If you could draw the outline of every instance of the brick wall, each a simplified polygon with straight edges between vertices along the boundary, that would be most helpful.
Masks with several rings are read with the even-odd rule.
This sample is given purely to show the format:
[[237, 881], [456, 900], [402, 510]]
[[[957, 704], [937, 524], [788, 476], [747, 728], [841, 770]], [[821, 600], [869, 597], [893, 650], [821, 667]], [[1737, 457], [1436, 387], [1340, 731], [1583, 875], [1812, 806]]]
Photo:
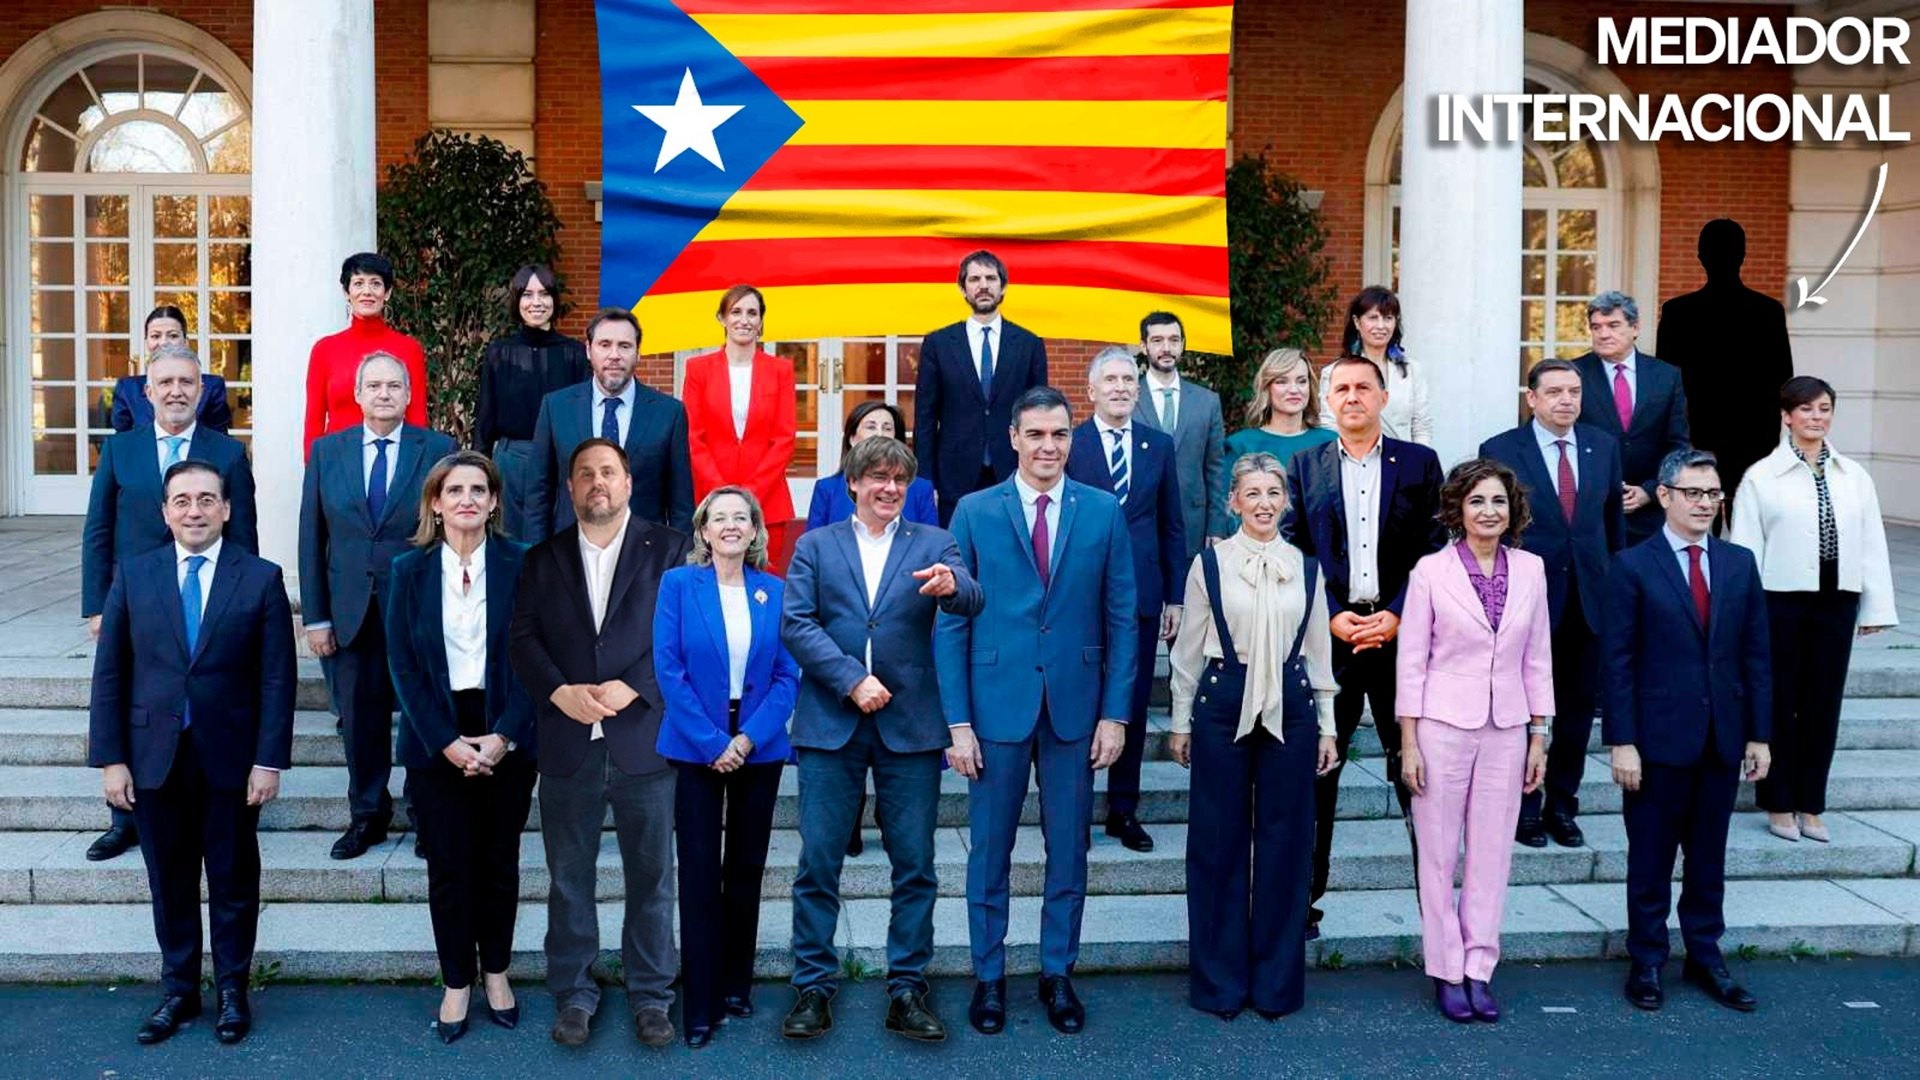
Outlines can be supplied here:
[[427, 0], [375, 0], [376, 182], [384, 182], [387, 168], [405, 158], [415, 140], [428, 130], [428, 73]]
[[120, 0], [110, 5], [84, 0], [7, 0], [0, 8], [0, 58], [4, 58], [33, 37], [60, 22], [107, 7], [155, 11], [192, 24], [220, 39], [243, 60], [250, 62], [253, 0]]

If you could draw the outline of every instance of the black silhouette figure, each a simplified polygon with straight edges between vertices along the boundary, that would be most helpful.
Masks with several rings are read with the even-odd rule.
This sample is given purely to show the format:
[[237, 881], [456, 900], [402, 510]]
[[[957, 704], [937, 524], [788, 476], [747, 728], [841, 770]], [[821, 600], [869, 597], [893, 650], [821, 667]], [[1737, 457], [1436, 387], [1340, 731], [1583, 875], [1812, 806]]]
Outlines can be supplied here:
[[1658, 330], [1659, 355], [1681, 371], [1693, 444], [1718, 456], [1723, 487], [1731, 499], [1746, 469], [1773, 451], [1782, 437], [1778, 390], [1794, 373], [1783, 303], [1743, 285], [1739, 272], [1746, 253], [1745, 231], [1735, 220], [1721, 218], [1705, 223], [1698, 237], [1698, 258], [1709, 279], [1702, 289], [1670, 299], [1663, 305]]

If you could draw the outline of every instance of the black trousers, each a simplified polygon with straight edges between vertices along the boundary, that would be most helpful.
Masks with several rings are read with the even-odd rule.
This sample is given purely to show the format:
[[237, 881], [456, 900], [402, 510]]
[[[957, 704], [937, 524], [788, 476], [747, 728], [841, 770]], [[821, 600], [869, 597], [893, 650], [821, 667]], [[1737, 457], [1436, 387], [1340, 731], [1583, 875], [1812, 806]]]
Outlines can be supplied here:
[[749, 997], [752, 984], [761, 896], [773, 817], [783, 763], [749, 764], [724, 775], [707, 766], [677, 763], [678, 777], [675, 793], [675, 840], [678, 865], [683, 1023], [688, 1027], [716, 1025], [725, 1019], [724, 997]]
[[1826, 810], [1826, 790], [1835, 747], [1861, 594], [1825, 588], [1817, 592], [1767, 592], [1773, 677], [1772, 750], [1773, 765], [1767, 778], [1756, 784], [1756, 802], [1769, 812], [1820, 814]]
[[1133, 815], [1137, 810], [1140, 794], [1140, 780], [1147, 730], [1147, 716], [1158, 650], [1160, 620], [1157, 613], [1151, 618], [1137, 619], [1136, 678], [1122, 753], [1109, 770], [1107, 781], [1107, 812], [1110, 817]]
[[1546, 780], [1540, 789], [1523, 797], [1520, 814], [1523, 821], [1537, 821], [1543, 814], [1571, 819], [1579, 813], [1579, 789], [1584, 777], [1596, 704], [1599, 654], [1598, 642], [1581, 607], [1578, 588], [1570, 584], [1566, 607], [1553, 631], [1551, 641], [1556, 710], [1548, 753]]
[[167, 992], [198, 999], [203, 955], [200, 910], [200, 887], [203, 865], [207, 884], [209, 934], [217, 989], [247, 989], [258, 928], [261, 871], [257, 834], [260, 809], [246, 805], [246, 789], [216, 789], [209, 785], [200, 765], [192, 727], [181, 733], [172, 768], [160, 788], [136, 790], [134, 811], [151, 894], [155, 933], [162, 955], [162, 981]]
[[[519, 894], [519, 863], [522, 834], [529, 816], [536, 771], [522, 751], [512, 751], [486, 776], [469, 777], [443, 759], [430, 768], [409, 771], [411, 796], [426, 847], [430, 914], [444, 987], [460, 990], [472, 985], [478, 973], [503, 973], [509, 967]], [[485, 724], [468, 724], [468, 712], [484, 714], [484, 690], [455, 694], [463, 732], [485, 731]]]
[[386, 825], [392, 811], [392, 800], [388, 790], [393, 765], [393, 715], [397, 704], [390, 671], [380, 598], [372, 598], [364, 621], [350, 644], [341, 645], [332, 658], [333, 689], [342, 724], [349, 783], [348, 797], [351, 816], [355, 821], [374, 820]]
[[1401, 781], [1401, 734], [1395, 710], [1397, 640], [1356, 654], [1347, 643], [1335, 638], [1332, 644], [1332, 662], [1339, 689], [1334, 702], [1339, 762], [1331, 772], [1317, 779], [1315, 789], [1315, 838], [1310, 899], [1317, 903], [1327, 890], [1339, 778], [1344, 768], [1364, 706], [1370, 705], [1375, 729], [1386, 752], [1385, 763], [1408, 832], [1410, 855], [1418, 853], [1410, 815], [1411, 795]]
[[1739, 781], [1738, 764], [1718, 762], [1709, 751], [1696, 763], [1681, 767], [1644, 762], [1640, 791], [1623, 793], [1623, 819], [1628, 840], [1628, 953], [1636, 964], [1659, 966], [1667, 960], [1670, 946], [1666, 920], [1672, 908], [1672, 874], [1677, 851], [1684, 851], [1682, 890], [1678, 911], [1681, 932], [1689, 959], [1712, 967], [1722, 962], [1719, 942], [1725, 928], [1723, 909], [1726, 844]]

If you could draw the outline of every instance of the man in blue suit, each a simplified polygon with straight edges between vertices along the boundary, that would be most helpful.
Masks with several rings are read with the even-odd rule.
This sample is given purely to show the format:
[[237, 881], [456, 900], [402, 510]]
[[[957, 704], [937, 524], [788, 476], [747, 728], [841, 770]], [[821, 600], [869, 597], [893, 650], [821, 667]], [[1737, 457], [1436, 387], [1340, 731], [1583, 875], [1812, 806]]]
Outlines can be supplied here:
[[990, 601], [977, 617], [943, 614], [936, 623], [935, 646], [941, 696], [953, 740], [948, 761], [971, 782], [967, 891], [972, 964], [977, 982], [969, 1012], [975, 1030], [994, 1035], [1005, 1026], [1005, 938], [1008, 926], [1011, 860], [1030, 777], [1037, 772], [1046, 864], [1040, 940], [1040, 998], [1056, 1031], [1078, 1033], [1086, 1015], [1071, 983], [1085, 900], [1094, 772], [1114, 764], [1124, 747], [1132, 699], [1138, 634], [1133, 560], [1126, 519], [1113, 495], [1064, 476], [1072, 435], [1070, 407], [1060, 391], [1042, 385], [1022, 394], [1012, 405], [1010, 437], [1019, 465], [1011, 480], [962, 499], [952, 519], [960, 559], [973, 568]]
[[1548, 358], [1529, 370], [1526, 398], [1533, 416], [1529, 422], [1481, 443], [1479, 456], [1503, 462], [1515, 471], [1533, 514], [1520, 546], [1542, 558], [1546, 567], [1554, 665], [1555, 717], [1545, 785], [1523, 798], [1516, 839], [1529, 847], [1545, 847], [1549, 834], [1564, 847], [1581, 847], [1585, 840], [1576, 820], [1595, 703], [1599, 625], [1608, 563], [1625, 542], [1618, 443], [1593, 425], [1579, 422], [1583, 385], [1578, 372], [1569, 361]]
[[1089, 395], [1095, 415], [1075, 428], [1067, 469], [1070, 479], [1113, 494], [1121, 505], [1130, 536], [1137, 594], [1138, 635], [1134, 685], [1125, 747], [1108, 775], [1105, 831], [1132, 851], [1151, 852], [1154, 843], [1137, 818], [1147, 713], [1159, 642], [1172, 639], [1178, 627], [1186, 575], [1186, 544], [1174, 439], [1144, 423], [1134, 423], [1140, 382], [1132, 352], [1115, 346], [1102, 349], [1089, 368]]
[[856, 507], [853, 517], [802, 534], [789, 564], [781, 636], [803, 674], [790, 739], [797, 749], [802, 850], [792, 892], [795, 1005], [782, 1026], [786, 1038], [811, 1039], [828, 1031], [840, 967], [834, 943], [841, 905], [839, 878], [870, 771], [893, 883], [887, 950], [889, 1006], [886, 1028], [923, 1042], [943, 1039], [946, 1030], [928, 1002], [925, 969], [933, 954], [933, 911], [937, 889], [934, 842], [942, 752], [951, 742], [934, 679], [933, 630], [936, 611], [962, 618], [979, 613], [985, 600], [950, 535], [940, 528], [905, 521], [900, 517], [918, 463], [903, 442], [875, 435], [852, 446], [843, 469]]
[[104, 605], [90, 704], [89, 764], [102, 770], [106, 799], [137, 817], [162, 962], [163, 1000], [135, 1034], [143, 1045], [164, 1041], [201, 1012], [201, 879], [204, 868], [217, 1002], [215, 1035], [223, 1044], [241, 1041], [252, 1025], [247, 996], [260, 904], [260, 863], [256, 832], [261, 808], [278, 794], [280, 771], [290, 767], [295, 674], [291, 613], [280, 568], [221, 538], [232, 514], [223, 476], [212, 463], [187, 458], [169, 468], [164, 477], [165, 517], [173, 542], [124, 560]]
[[[244, 445], [197, 419], [203, 386], [198, 357], [183, 345], [167, 344], [158, 348], [145, 377], [151, 421], [105, 440], [94, 475], [82, 546], [82, 612], [95, 639], [100, 635], [104, 605], [120, 561], [164, 545], [170, 536], [162, 510], [162, 475], [167, 466], [188, 459], [208, 462], [219, 472], [230, 498], [225, 538], [250, 554], [258, 551], [254, 480]], [[116, 857], [138, 843], [138, 831], [131, 813], [114, 809], [110, 828], [90, 845], [86, 856], [95, 862]]]
[[1608, 576], [1603, 638], [1604, 740], [1611, 748], [1612, 776], [1623, 789], [1623, 817], [1628, 837], [1627, 946], [1632, 963], [1624, 994], [1635, 1007], [1652, 1010], [1664, 1004], [1661, 970], [1669, 954], [1668, 918], [1675, 851], [1685, 851], [1679, 921], [1686, 948], [1685, 977], [1726, 1007], [1750, 1012], [1757, 1001], [1730, 976], [1718, 944], [1725, 928], [1723, 910], [1725, 849], [1739, 781], [1764, 779], [1770, 765], [1771, 679], [1767, 606], [1755, 558], [1749, 550], [1709, 536], [1724, 495], [1712, 454], [1688, 449], [1669, 454], [1658, 471], [1657, 497], [1666, 517], [1664, 527], [1651, 538], [1618, 554]]
[[1015, 467], [1015, 456], [1001, 433], [1008, 429], [1012, 403], [1028, 389], [1047, 384], [1047, 361], [1044, 343], [1029, 331], [1003, 319], [999, 312], [1008, 282], [1007, 266], [990, 251], [978, 250], [963, 258], [957, 283], [971, 310], [970, 318], [927, 334], [922, 341], [916, 375], [914, 438], [918, 461], [936, 490], [941, 526], [949, 525], [960, 497], [1005, 480]]
[[304, 481], [299, 537], [302, 616], [309, 648], [332, 668], [332, 689], [342, 722], [349, 778], [350, 825], [330, 851], [334, 859], [353, 859], [386, 839], [393, 804], [388, 790], [392, 766], [395, 695], [388, 659], [383, 614], [390, 560], [411, 548], [418, 525], [422, 484], [434, 463], [457, 448], [449, 436], [403, 423], [412, 390], [404, 364], [389, 354], [376, 352], [363, 359], [356, 375], [356, 398], [363, 411], [363, 424], [317, 439], [312, 446]]
[[1628, 545], [1640, 543], [1659, 530], [1664, 519], [1655, 497], [1659, 467], [1668, 454], [1690, 446], [1686, 399], [1680, 371], [1655, 357], [1638, 353], [1635, 345], [1640, 328], [1639, 310], [1634, 299], [1616, 290], [1595, 296], [1587, 306], [1592, 350], [1573, 361], [1584, 385], [1580, 421], [1592, 425], [1619, 441], [1624, 483], [1622, 489]]
[[1316, 905], [1327, 889], [1339, 777], [1364, 706], [1370, 709], [1413, 848], [1409, 791], [1401, 779], [1401, 732], [1395, 709], [1397, 634], [1408, 581], [1415, 563], [1445, 543], [1438, 516], [1442, 471], [1431, 448], [1383, 436], [1380, 414], [1387, 401], [1384, 372], [1370, 360], [1345, 355], [1327, 368], [1328, 404], [1339, 428], [1336, 441], [1296, 453], [1288, 468], [1288, 503], [1281, 534], [1308, 556], [1319, 559], [1330, 609], [1334, 672], [1340, 687], [1334, 705], [1341, 764], [1316, 780], [1315, 847], [1308, 934], [1316, 938], [1322, 913]]
[[525, 542], [538, 543], [576, 524], [575, 509], [565, 481], [575, 447], [590, 437], [602, 437], [624, 449], [631, 469], [631, 511], [640, 518], [688, 534], [694, 505], [687, 414], [681, 402], [641, 384], [634, 376], [641, 336], [640, 324], [629, 311], [611, 308], [602, 310], [587, 327], [588, 350], [593, 376], [589, 381], [549, 393], [540, 403], [533, 443]]

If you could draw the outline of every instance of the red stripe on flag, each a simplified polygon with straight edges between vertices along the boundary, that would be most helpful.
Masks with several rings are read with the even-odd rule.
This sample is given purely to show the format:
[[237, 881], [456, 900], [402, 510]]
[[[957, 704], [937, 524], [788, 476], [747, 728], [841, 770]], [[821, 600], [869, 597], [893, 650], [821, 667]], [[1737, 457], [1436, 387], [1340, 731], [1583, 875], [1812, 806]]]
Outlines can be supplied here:
[[880, 189], [1067, 191], [1224, 198], [1226, 159], [1223, 150], [971, 146], [787, 146], [778, 150], [741, 190]]
[[[743, 281], [768, 289], [786, 286], [857, 284], [952, 282], [960, 259], [984, 245], [977, 239], [918, 237], [696, 241], [685, 248], [649, 290], [650, 295], [722, 290]], [[1198, 296], [1227, 296], [1228, 256], [1225, 247], [1096, 241], [1038, 241], [996, 240], [986, 244], [1009, 265], [1010, 286], [1016, 290], [1022, 283], [1075, 286]]]
[[1026, 58], [942, 57], [746, 57], [741, 60], [780, 97], [790, 102], [829, 100], [1047, 101], [1051, 100], [1118, 101], [1227, 100], [1229, 58], [1223, 54], [1143, 57], [1054, 57]]
[[727, 15], [746, 15], [841, 14], [846, 15], [1007, 13], [1018, 12], [1136, 10], [1227, 7], [1233, 0], [675, 0], [676, 6], [690, 15], [722, 14]]

